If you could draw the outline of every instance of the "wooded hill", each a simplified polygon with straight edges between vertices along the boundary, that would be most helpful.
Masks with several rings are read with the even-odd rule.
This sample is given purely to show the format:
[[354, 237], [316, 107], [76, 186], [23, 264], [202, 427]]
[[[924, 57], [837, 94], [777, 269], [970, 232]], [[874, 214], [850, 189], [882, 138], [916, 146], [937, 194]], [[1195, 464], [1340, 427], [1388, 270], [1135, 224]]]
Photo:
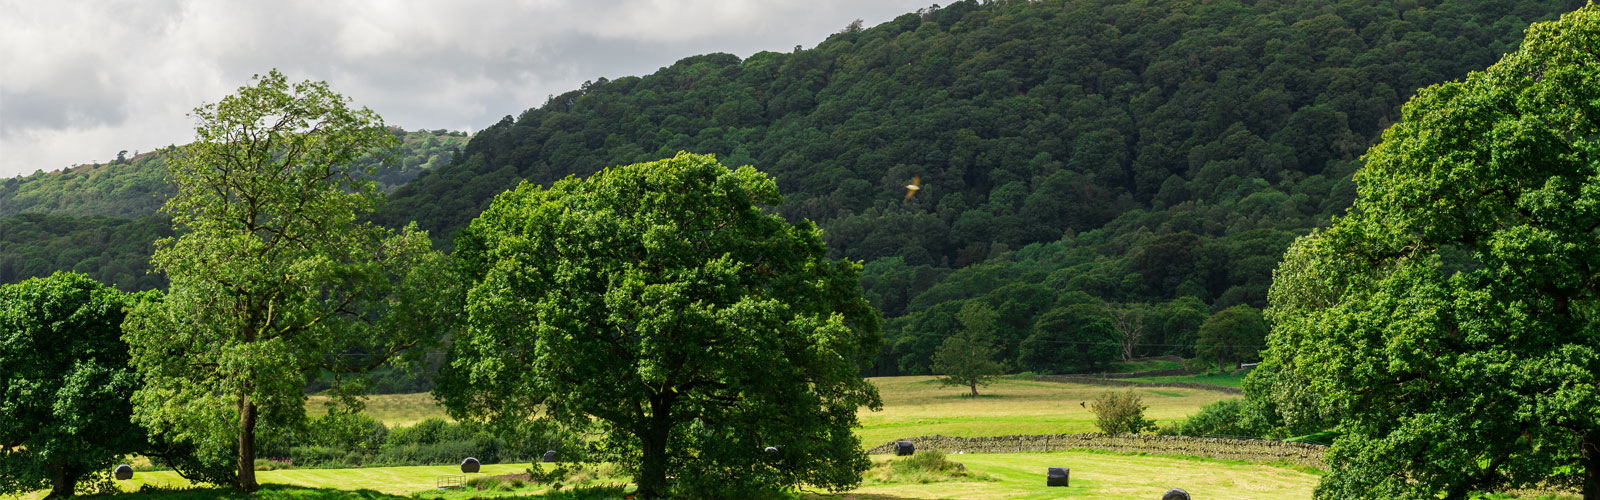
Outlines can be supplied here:
[[[680, 150], [715, 154], [727, 165], [750, 164], [777, 178], [785, 198], [777, 213], [818, 222], [835, 256], [863, 261], [866, 293], [887, 319], [877, 374], [924, 373], [938, 343], [962, 326], [961, 309], [971, 303], [992, 310], [1002, 354], [1015, 370], [1067, 371], [1091, 368], [1106, 359], [1100, 344], [1131, 324], [1143, 329], [1133, 354], [1190, 353], [1203, 320], [1234, 305], [1263, 306], [1272, 271], [1290, 241], [1350, 206], [1359, 159], [1415, 89], [1484, 68], [1515, 47], [1527, 25], [1578, 8], [1583, 1], [1477, 0], [1446, 2], [1411, 0], [1126, 2], [1117, 0], [963, 2], [921, 10], [868, 29], [855, 23], [807, 51], [692, 56], [647, 76], [595, 80], [482, 130], [447, 165], [428, 170], [396, 190], [378, 219], [395, 227], [415, 219], [443, 246], [497, 194], [523, 180], [545, 185], [568, 175], [585, 176], [607, 166], [670, 157]], [[0, 278], [24, 279], [19, 257], [27, 241], [4, 248]], [[907, 200], [905, 186], [918, 177], [923, 188]]]
[[[127, 292], [166, 287], [166, 278], [148, 273], [153, 241], [173, 234], [169, 220], [156, 212], [175, 189], [165, 181], [168, 149], [164, 149], [130, 156], [125, 150], [109, 163], [81, 165], [58, 171], [37, 171], [32, 175], [0, 180], [0, 283], [11, 283], [61, 270], [76, 270]], [[393, 127], [398, 144], [389, 167], [380, 169], [372, 177], [379, 189], [388, 192], [413, 179], [424, 170], [446, 164], [470, 138], [465, 132], [440, 130], [407, 132]], [[376, 162], [375, 156], [363, 161]]]

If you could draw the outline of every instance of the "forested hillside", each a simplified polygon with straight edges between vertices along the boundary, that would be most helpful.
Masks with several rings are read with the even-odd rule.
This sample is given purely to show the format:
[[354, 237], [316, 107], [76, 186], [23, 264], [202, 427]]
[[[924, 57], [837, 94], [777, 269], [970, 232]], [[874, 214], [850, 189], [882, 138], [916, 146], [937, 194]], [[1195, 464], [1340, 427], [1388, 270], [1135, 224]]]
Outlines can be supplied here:
[[[497, 194], [523, 179], [540, 184], [610, 166], [668, 157], [680, 150], [716, 154], [729, 165], [751, 164], [777, 177], [785, 197], [778, 213], [819, 223], [835, 256], [864, 260], [867, 293], [888, 319], [878, 373], [926, 373], [929, 357], [942, 339], [971, 321], [995, 321], [1004, 355], [1014, 368], [1056, 372], [1092, 368], [1106, 357], [1099, 344], [1118, 336], [1134, 347], [1122, 354], [1190, 353], [1200, 324], [1215, 312], [1240, 304], [1261, 308], [1275, 264], [1290, 241], [1350, 205], [1359, 159], [1416, 89], [1482, 68], [1516, 46], [1526, 25], [1581, 6], [1583, 1], [1430, 1], [1140, 2], [1077, 0], [965, 2], [918, 11], [866, 30], [854, 24], [808, 51], [689, 57], [648, 76], [597, 80], [481, 131], [450, 166], [426, 173], [397, 191], [382, 218], [393, 226], [417, 219], [443, 245]], [[908, 199], [905, 186], [920, 177], [921, 189]]]
[[[31, 277], [46, 276], [57, 270], [76, 270], [127, 292], [165, 287], [165, 278], [147, 274], [153, 241], [172, 234], [170, 222], [157, 211], [174, 190], [166, 181], [166, 149], [129, 156], [125, 150], [109, 163], [78, 166], [59, 171], [45, 172], [0, 181], [0, 283], [14, 283]], [[398, 140], [398, 148], [391, 153], [391, 167], [380, 169], [372, 177], [381, 191], [391, 191], [430, 168], [446, 164], [469, 139], [467, 133], [442, 130], [408, 132], [392, 128]], [[377, 162], [377, 156], [363, 161]]]
[[[1093, 369], [1114, 355], [1192, 354], [1202, 322], [1235, 304], [1261, 308], [1272, 271], [1289, 242], [1350, 205], [1359, 158], [1418, 87], [1462, 77], [1515, 47], [1526, 25], [1579, 7], [1582, 0], [1178, 2], [1058, 1], [961, 2], [909, 13], [873, 28], [852, 24], [813, 48], [739, 58], [728, 54], [695, 55], [647, 76], [595, 80], [479, 132], [456, 153], [462, 134], [439, 131], [406, 133], [401, 166], [377, 179], [395, 190], [378, 219], [395, 227], [415, 219], [443, 246], [497, 194], [524, 180], [540, 184], [610, 166], [670, 157], [680, 150], [715, 154], [727, 165], [750, 164], [776, 177], [786, 198], [776, 211], [791, 220], [810, 219], [821, 225], [834, 256], [861, 260], [866, 294], [887, 318], [878, 374], [923, 373], [942, 339], [974, 321], [990, 321], [1012, 369], [1059, 371]], [[0, 181], [0, 217], [26, 213], [66, 214], [63, 219], [13, 218], [0, 221], [0, 274], [7, 282], [74, 267], [121, 288], [159, 286], [140, 277], [149, 245], [152, 221], [73, 217], [96, 215], [135, 217], [152, 213], [163, 195], [160, 154]], [[1125, 345], [1108, 352], [1107, 338]]]
[[[0, 180], [0, 217], [8, 217], [21, 213], [41, 213], [81, 216], [135, 217], [155, 214], [173, 189], [165, 181], [165, 149], [129, 156], [125, 150], [116, 159], [104, 164], [81, 165], [59, 171], [37, 171], [32, 175]], [[392, 127], [399, 146], [392, 154], [392, 168], [380, 169], [372, 178], [381, 190], [388, 192], [411, 180], [424, 170], [449, 163], [454, 153], [467, 143], [469, 136], [463, 132], [442, 130], [408, 132]], [[374, 157], [365, 161], [376, 163]]]

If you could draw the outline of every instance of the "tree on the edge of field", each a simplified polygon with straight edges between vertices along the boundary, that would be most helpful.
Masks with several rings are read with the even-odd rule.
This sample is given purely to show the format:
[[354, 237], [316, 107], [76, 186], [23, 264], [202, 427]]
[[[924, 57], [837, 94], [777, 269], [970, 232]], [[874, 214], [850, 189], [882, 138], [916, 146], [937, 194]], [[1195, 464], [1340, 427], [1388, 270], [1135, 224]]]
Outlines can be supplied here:
[[1254, 308], [1241, 304], [1220, 311], [1208, 318], [1201, 324], [1195, 344], [1197, 357], [1212, 362], [1222, 371], [1227, 371], [1238, 363], [1256, 360], [1262, 345], [1268, 332], [1268, 328], [1260, 312]]
[[969, 387], [971, 397], [978, 397], [978, 386], [987, 386], [1004, 373], [1005, 367], [1003, 363], [994, 359], [1000, 350], [993, 340], [998, 314], [980, 301], [969, 301], [955, 316], [962, 326], [961, 330], [945, 340], [934, 354], [932, 360], [932, 369], [934, 373], [942, 376], [939, 380], [942, 386]]
[[19, 494], [49, 487], [48, 499], [74, 495], [79, 482], [89, 478], [100, 491], [113, 490], [108, 473], [119, 456], [143, 450], [145, 432], [128, 422], [132, 413], [130, 397], [137, 385], [137, 375], [127, 366], [128, 346], [121, 340], [125, 309], [134, 298], [80, 274], [59, 271], [51, 275], [0, 286], [0, 494]]
[[[255, 491], [255, 435], [258, 419], [291, 420], [303, 418], [307, 373], [359, 374], [400, 358], [408, 349], [434, 342], [455, 313], [453, 268], [446, 257], [432, 250], [426, 235], [409, 226], [399, 233], [362, 221], [381, 199], [372, 182], [363, 179], [373, 168], [358, 166], [357, 158], [392, 146], [394, 139], [375, 112], [355, 108], [321, 81], [290, 84], [275, 70], [218, 102], [195, 109], [197, 141], [176, 151], [166, 165], [178, 192], [162, 208], [182, 230], [177, 237], [159, 240], [151, 264], [171, 278], [164, 300], [140, 303], [128, 316], [125, 335], [145, 386], [134, 395], [135, 418], [160, 439], [201, 451], [202, 480], [233, 483], [242, 491]], [[359, 383], [338, 385], [335, 390], [350, 407], [359, 407]], [[229, 475], [224, 461], [237, 465]]]
[[880, 346], [878, 315], [861, 295], [858, 263], [828, 260], [819, 230], [808, 222], [791, 224], [765, 210], [781, 200], [774, 180], [748, 166], [730, 170], [709, 155], [680, 154], [671, 159], [606, 169], [586, 179], [567, 178], [545, 189], [525, 183], [499, 197], [457, 238], [457, 253], [474, 282], [467, 305], [467, 328], [454, 338], [435, 392], [455, 419], [518, 422], [539, 415], [571, 431], [588, 431], [600, 436], [592, 459], [619, 463], [631, 472], [643, 499], [679, 494], [697, 498], [764, 495], [771, 490], [801, 486], [838, 490], [854, 487], [869, 464], [854, 433], [857, 408], [882, 406], [875, 388], [859, 375]]
[[1340, 433], [1329, 453], [1330, 470], [1317, 489], [1318, 498], [1465, 498], [1472, 492], [1531, 486], [1550, 480], [1579, 482], [1585, 499], [1600, 499], [1600, 139], [1600, 7], [1590, 5], [1553, 22], [1533, 24], [1520, 48], [1485, 71], [1421, 90], [1404, 108], [1402, 118], [1367, 155], [1366, 168], [1357, 174], [1358, 198], [1349, 214], [1297, 241], [1287, 252], [1271, 289], [1268, 317], [1274, 326], [1265, 357], [1281, 378], [1310, 385], [1295, 395], [1320, 394], [1318, 408], [1284, 399], [1279, 412], [1334, 411]]

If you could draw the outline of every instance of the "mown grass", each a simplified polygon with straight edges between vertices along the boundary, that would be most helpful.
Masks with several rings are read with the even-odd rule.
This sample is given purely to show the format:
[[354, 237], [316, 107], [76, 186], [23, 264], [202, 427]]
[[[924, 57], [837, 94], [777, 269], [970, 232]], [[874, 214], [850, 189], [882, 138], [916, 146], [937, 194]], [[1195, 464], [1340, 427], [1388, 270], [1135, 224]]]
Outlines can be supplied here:
[[1129, 381], [1166, 383], [1173, 382], [1183, 382], [1198, 383], [1239, 388], [1246, 374], [1242, 373], [1236, 375], [1221, 373], [1209, 373], [1205, 374], [1174, 376], [1140, 377], [1121, 379]]
[[[1087, 404], [1106, 390], [1125, 390], [1098, 386], [1004, 378], [981, 390], [978, 398], [967, 397], [965, 388], [939, 386], [934, 377], [887, 377], [870, 379], [878, 387], [884, 401], [884, 411], [858, 413], [863, 427], [856, 431], [868, 448], [898, 438], [940, 434], [950, 436], [973, 437], [985, 436], [1097, 432]], [[1149, 407], [1145, 414], [1160, 424], [1188, 417], [1205, 404], [1239, 396], [1204, 390], [1180, 388], [1135, 388]]]

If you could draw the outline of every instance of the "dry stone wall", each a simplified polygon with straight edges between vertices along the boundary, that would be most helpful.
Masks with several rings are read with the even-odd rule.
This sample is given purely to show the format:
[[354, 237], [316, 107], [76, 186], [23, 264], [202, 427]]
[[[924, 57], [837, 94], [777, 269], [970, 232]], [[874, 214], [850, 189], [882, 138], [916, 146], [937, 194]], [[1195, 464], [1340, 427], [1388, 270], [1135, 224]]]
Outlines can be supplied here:
[[[1048, 435], [1021, 435], [986, 437], [923, 436], [904, 439], [912, 442], [918, 452], [933, 450], [949, 453], [996, 453], [1060, 451], [1082, 449], [1140, 453], [1159, 455], [1179, 455], [1253, 462], [1279, 462], [1326, 469], [1324, 460], [1325, 446], [1277, 441], [1143, 435], [1065, 434]], [[869, 454], [893, 453], [894, 441], [867, 450]]]

